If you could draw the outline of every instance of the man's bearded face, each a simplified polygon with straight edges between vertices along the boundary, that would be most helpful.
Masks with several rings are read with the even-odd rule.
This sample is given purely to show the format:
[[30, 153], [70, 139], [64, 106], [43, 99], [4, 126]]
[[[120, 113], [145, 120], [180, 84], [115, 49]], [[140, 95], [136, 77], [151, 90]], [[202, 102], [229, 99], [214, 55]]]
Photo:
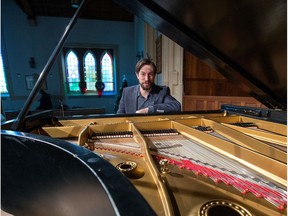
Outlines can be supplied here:
[[149, 65], [144, 65], [141, 69], [138, 74], [136, 74], [139, 81], [139, 83], [142, 89], [147, 91], [150, 90], [154, 82], [155, 78], [155, 72], [153, 71], [153, 67]]

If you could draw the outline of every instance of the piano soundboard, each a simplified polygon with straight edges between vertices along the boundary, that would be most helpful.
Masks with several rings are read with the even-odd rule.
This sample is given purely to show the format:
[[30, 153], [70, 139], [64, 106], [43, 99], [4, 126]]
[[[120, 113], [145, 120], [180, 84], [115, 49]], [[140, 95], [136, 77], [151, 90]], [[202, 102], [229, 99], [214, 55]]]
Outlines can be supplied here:
[[92, 151], [111, 163], [117, 169], [129, 178], [155, 211], [157, 215], [169, 215], [177, 212], [181, 215], [201, 215], [198, 211], [206, 211], [209, 205], [213, 206], [219, 204], [236, 209], [242, 208], [241, 212], [252, 212], [251, 215], [276, 215], [286, 214], [287, 193], [286, 189], [287, 179], [287, 148], [286, 144], [287, 138], [285, 125], [236, 116], [221, 116], [185, 116], [169, 118], [160, 116], [146, 117], [126, 118], [116, 118], [111, 121], [106, 121], [102, 119], [84, 120], [80, 123], [76, 121], [63, 122], [59, 121], [56, 127], [43, 127], [37, 132], [63, 139], [72, 140], [79, 145]]

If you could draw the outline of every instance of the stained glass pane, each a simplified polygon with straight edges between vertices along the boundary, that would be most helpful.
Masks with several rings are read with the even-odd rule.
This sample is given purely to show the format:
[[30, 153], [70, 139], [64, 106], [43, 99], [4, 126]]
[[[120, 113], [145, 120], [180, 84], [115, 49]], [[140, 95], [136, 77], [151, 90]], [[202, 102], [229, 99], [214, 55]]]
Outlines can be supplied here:
[[95, 86], [96, 78], [97, 80], [96, 73], [96, 65], [94, 56], [93, 56], [90, 51], [85, 57], [84, 62], [84, 69], [85, 79], [87, 86], [87, 90], [92, 90], [96, 91]]
[[77, 57], [73, 51], [70, 51], [66, 58], [67, 78], [67, 80], [69, 91], [80, 91], [79, 84], [80, 79], [79, 74], [79, 62]]
[[105, 86], [104, 92], [105, 91], [114, 91], [114, 87], [113, 83], [114, 81], [113, 70], [112, 59], [110, 55], [109, 55], [107, 51], [103, 56], [101, 62], [101, 69], [102, 81], [104, 82]]
[[1, 93], [8, 93], [6, 79], [4, 71], [4, 67], [3, 62], [2, 55], [1, 53], [0, 66], [0, 86], [1, 90], [0, 88]]

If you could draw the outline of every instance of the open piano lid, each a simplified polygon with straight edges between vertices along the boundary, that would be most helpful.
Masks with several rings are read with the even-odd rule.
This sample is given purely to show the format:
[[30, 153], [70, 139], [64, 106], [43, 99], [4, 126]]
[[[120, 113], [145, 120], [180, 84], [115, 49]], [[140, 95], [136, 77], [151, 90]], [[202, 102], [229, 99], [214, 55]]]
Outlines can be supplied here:
[[128, 0], [113, 0], [148, 23], [153, 27], [208, 64], [251, 95], [269, 108], [286, 110], [287, 106], [287, 8], [287, 2], [282, 0], [258, 0], [250, 1], [246, 0], [236, 1], [224, 0], [220, 1], [208, 0]]

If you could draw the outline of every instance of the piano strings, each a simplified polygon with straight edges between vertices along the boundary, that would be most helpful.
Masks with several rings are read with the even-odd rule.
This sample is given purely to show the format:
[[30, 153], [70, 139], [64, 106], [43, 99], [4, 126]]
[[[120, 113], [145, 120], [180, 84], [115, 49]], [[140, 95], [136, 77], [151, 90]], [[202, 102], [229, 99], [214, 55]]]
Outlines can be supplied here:
[[[286, 190], [271, 180], [269, 181], [265, 180], [265, 178], [239, 163], [211, 150], [194, 140], [181, 135], [176, 129], [165, 129], [163, 130], [144, 130], [140, 131], [148, 144], [152, 155], [153, 155], [160, 160], [160, 158], [166, 158], [170, 164], [175, 165], [182, 169], [184, 168], [191, 171], [196, 175], [202, 175], [207, 177], [214, 181], [217, 184], [221, 182], [228, 186], [232, 186], [238, 190], [243, 194], [251, 193], [259, 198], [263, 198], [281, 210], [285, 209], [287, 200], [287, 195]], [[130, 130], [123, 132], [115, 132], [95, 133], [91, 135], [87, 142], [94, 145], [96, 149], [134, 155], [139, 157], [143, 157], [140, 146], [133, 138], [133, 134]], [[195, 128], [211, 135], [216, 133], [212, 128], [199, 126]]]
[[[228, 141], [232, 143], [236, 143], [234, 142], [228, 138], [218, 133], [209, 126], [192, 126], [192, 128], [193, 128], [206, 133], [214, 136], [224, 140]], [[254, 135], [248, 134], [246, 134], [254, 138], [271, 146], [280, 150], [287, 152], [287, 146], [283, 146], [283, 144], [281, 143], [275, 143], [276, 141], [273, 142], [269, 140], [265, 140], [264, 138]], [[248, 122], [237, 122], [235, 123], [230, 123], [231, 125], [236, 126], [247, 128], [251, 129], [251, 130], [267, 132], [273, 134], [272, 132], [261, 129], [254, 123]]]
[[243, 194], [250, 192], [259, 198], [263, 198], [272, 204], [276, 206], [279, 210], [283, 210], [286, 206], [287, 196], [286, 190], [282, 188], [271, 180], [267, 181], [264, 177], [259, 174], [257, 174], [253, 171], [237, 162], [221, 155], [207, 148], [196, 141], [185, 137], [180, 134], [164, 138], [160, 136], [152, 136], [146, 138], [152, 147], [151, 149], [155, 151], [155, 147], [157, 150], [157, 156], [165, 158], [172, 164], [179, 166], [179, 168], [185, 168], [192, 171], [197, 175], [201, 174], [212, 179], [216, 183], [222, 182], [232, 186], [239, 190]]
[[[236, 126], [236, 129], [234, 126], [234, 129], [238, 130], [258, 140], [276, 148], [283, 151], [287, 152], [287, 140], [285, 143], [281, 142], [277, 142], [276, 139], [273, 139], [273, 141], [264, 137], [258, 136], [253, 133], [253, 131], [262, 132], [263, 132], [266, 134], [276, 135], [282, 138], [283, 139], [282, 135], [266, 130], [259, 127], [258, 126], [258, 125], [252, 122], [233, 122], [228, 124], [229, 125]], [[245, 128], [246, 129], [251, 130], [251, 133], [248, 133], [241, 130], [241, 128]], [[239, 128], [239, 129], [237, 128], [238, 126]]]
[[212, 135], [221, 139], [224, 140], [234, 143], [233, 141], [222, 135], [218, 133], [209, 126], [193, 126], [191, 127], [195, 129], [206, 133]]
[[[117, 132], [103, 132], [93, 133], [87, 140], [85, 144], [85, 146], [89, 146], [93, 145], [94, 150], [96, 149], [98, 150], [109, 151], [118, 153], [134, 155], [134, 156], [143, 157], [140, 146], [135, 141], [133, 138], [133, 134], [132, 131], [119, 131]], [[91, 150], [91, 146], [89, 149]]]

